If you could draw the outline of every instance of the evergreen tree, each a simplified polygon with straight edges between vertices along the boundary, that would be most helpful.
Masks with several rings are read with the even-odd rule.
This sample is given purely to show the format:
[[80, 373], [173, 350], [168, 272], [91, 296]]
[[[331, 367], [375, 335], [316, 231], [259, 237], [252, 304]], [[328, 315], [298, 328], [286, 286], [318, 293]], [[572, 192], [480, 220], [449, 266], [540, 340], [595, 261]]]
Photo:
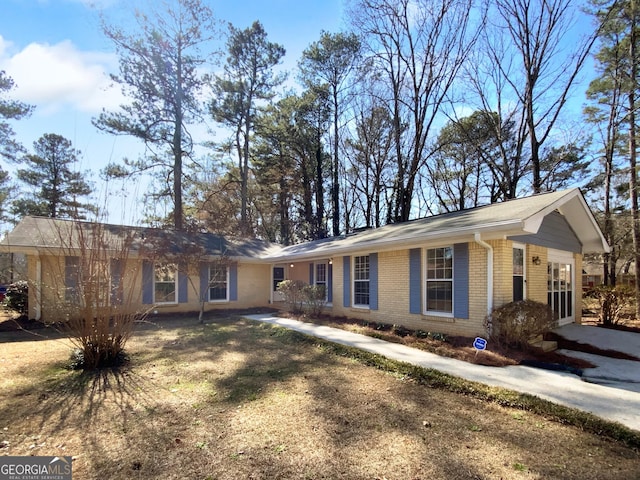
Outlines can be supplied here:
[[87, 181], [84, 174], [73, 169], [81, 153], [72, 147], [71, 142], [62, 136], [54, 134], [46, 134], [34, 143], [34, 153], [25, 156], [21, 162], [26, 168], [17, 169], [17, 178], [32, 190], [24, 196], [14, 201], [12, 211], [18, 216], [32, 215], [56, 218], [66, 218], [85, 219], [90, 212], [95, 212], [95, 207], [86, 201], [93, 190]]
[[[14, 81], [2, 70], [0, 70], [0, 158], [4, 161], [15, 162], [24, 151], [23, 147], [14, 139], [14, 132], [8, 120], [19, 120], [29, 115], [34, 108], [22, 102], [6, 98], [7, 93], [14, 88]], [[0, 221], [6, 221], [5, 211], [7, 210], [5, 204], [8, 200], [10, 191], [11, 191], [9, 173], [0, 166]]]
[[271, 100], [274, 96], [274, 89], [285, 80], [284, 74], [274, 74], [274, 70], [286, 52], [281, 45], [268, 41], [266, 32], [260, 22], [256, 21], [251, 27], [241, 30], [229, 25], [229, 38], [227, 44], [228, 54], [223, 76], [216, 76], [214, 80], [214, 98], [210, 106], [211, 114], [216, 121], [232, 129], [232, 142], [238, 161], [237, 166], [240, 177], [241, 206], [240, 217], [240, 232], [244, 235], [250, 235], [254, 233], [248, 219], [248, 191], [250, 175], [251, 137], [254, 131], [256, 114], [261, 102]]
[[208, 60], [209, 56], [201, 53], [201, 47], [212, 39], [216, 31], [212, 10], [200, 0], [178, 0], [164, 10], [158, 9], [150, 16], [142, 12], [136, 12], [138, 31], [132, 34], [126, 33], [116, 26], [104, 25], [104, 34], [116, 45], [120, 64], [120, 75], [114, 75], [113, 79], [122, 85], [124, 93], [133, 101], [121, 106], [118, 112], [104, 112], [93, 122], [98, 128], [109, 133], [130, 135], [143, 141], [149, 150], [149, 155], [135, 162], [129, 162], [130, 171], [161, 170], [166, 187], [161, 189], [161, 194], [173, 198], [173, 226], [178, 230], [184, 230], [183, 188], [182, 184], [185, 173], [185, 160], [192, 157], [194, 144], [188, 127], [199, 121], [202, 108], [200, 97], [203, 80], [201, 68]]
[[339, 158], [340, 134], [340, 125], [339, 121], [346, 97], [347, 81], [356, 64], [360, 50], [360, 43], [356, 34], [332, 34], [322, 31], [320, 40], [311, 44], [304, 52], [299, 65], [303, 82], [310, 88], [327, 87], [331, 99], [332, 119], [332, 153], [333, 157], [332, 166], [332, 175], [331, 196], [333, 209], [332, 216], [332, 232], [334, 236], [340, 235], [340, 202], [339, 173], [341, 165]]

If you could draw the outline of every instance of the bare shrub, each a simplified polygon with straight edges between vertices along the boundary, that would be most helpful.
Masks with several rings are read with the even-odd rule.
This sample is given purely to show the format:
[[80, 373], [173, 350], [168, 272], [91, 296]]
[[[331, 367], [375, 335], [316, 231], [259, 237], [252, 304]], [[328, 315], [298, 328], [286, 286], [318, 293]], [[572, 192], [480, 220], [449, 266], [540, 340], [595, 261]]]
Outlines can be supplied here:
[[556, 327], [550, 307], [543, 303], [530, 300], [524, 300], [506, 304], [496, 308], [485, 319], [484, 324], [489, 338], [503, 345], [522, 349], [528, 347], [529, 341], [537, 336], [545, 333]]
[[60, 245], [47, 259], [48, 271], [54, 272], [42, 281], [45, 296], [47, 320], [66, 333], [75, 347], [74, 366], [86, 370], [117, 366], [125, 360], [125, 345], [132, 333], [134, 322], [145, 318], [146, 312], [139, 310], [134, 300], [135, 284], [140, 272], [139, 259], [129, 260], [135, 238], [132, 230], [93, 222], [51, 221]]
[[628, 310], [632, 309], [634, 301], [634, 293], [630, 286], [611, 286], [601, 285], [593, 288], [586, 293], [587, 297], [595, 299], [598, 304], [598, 312], [599, 322], [605, 325], [616, 325], [624, 323], [624, 312]]

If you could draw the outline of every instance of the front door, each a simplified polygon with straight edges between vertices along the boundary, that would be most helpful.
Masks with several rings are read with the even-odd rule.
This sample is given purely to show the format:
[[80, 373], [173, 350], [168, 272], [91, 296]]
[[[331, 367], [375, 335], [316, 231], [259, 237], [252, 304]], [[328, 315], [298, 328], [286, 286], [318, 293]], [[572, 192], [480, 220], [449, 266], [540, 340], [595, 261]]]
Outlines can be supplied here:
[[284, 297], [282, 293], [277, 290], [278, 286], [281, 282], [285, 280], [285, 270], [284, 266], [273, 266], [273, 272], [272, 293], [274, 302], [280, 302], [284, 301]]

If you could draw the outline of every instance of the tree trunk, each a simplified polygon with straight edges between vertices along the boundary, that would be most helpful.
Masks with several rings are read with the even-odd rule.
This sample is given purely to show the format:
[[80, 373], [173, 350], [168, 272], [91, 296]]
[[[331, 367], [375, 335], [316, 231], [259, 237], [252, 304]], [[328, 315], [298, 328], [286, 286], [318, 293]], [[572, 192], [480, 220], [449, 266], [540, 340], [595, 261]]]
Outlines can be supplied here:
[[333, 236], [338, 236], [340, 233], [340, 219], [339, 174], [339, 155], [338, 151], [339, 145], [339, 136], [338, 129], [339, 125], [338, 98], [337, 86], [334, 86], [333, 91], [333, 118], [334, 128], [333, 163], [332, 174], [333, 180], [332, 197], [334, 213], [333, 214]]
[[175, 104], [175, 124], [172, 147], [174, 158], [173, 179], [174, 201], [174, 226], [177, 231], [182, 231], [184, 227], [182, 188], [182, 133], [183, 113], [182, 99], [183, 95], [182, 86], [182, 63], [179, 56], [176, 63], [176, 76], [177, 88]]
[[635, 94], [637, 90], [636, 42], [636, 20], [635, 1], [631, 0], [631, 13], [632, 19], [631, 23], [629, 52], [631, 71], [630, 69], [631, 83], [629, 94], [629, 139], [630, 171], [629, 184], [631, 205], [632, 221], [632, 231], [634, 254], [635, 280], [636, 314], [636, 318], [640, 318], [640, 227], [638, 207], [637, 176], [637, 150], [635, 116]]

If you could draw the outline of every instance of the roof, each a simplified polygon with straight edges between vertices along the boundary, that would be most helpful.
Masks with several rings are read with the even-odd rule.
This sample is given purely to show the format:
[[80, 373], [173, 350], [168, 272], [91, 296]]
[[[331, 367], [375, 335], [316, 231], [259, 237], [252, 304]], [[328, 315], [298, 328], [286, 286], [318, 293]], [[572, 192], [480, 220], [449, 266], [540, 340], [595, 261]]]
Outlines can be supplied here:
[[191, 250], [205, 256], [218, 256], [224, 254], [232, 258], [241, 258], [256, 261], [278, 246], [256, 239], [240, 239], [229, 237], [224, 237], [210, 233], [194, 233], [154, 228], [114, 225], [91, 222], [28, 216], [23, 218], [9, 234], [0, 241], [0, 250], [27, 253], [40, 253], [48, 251], [81, 249], [81, 244], [90, 247], [100, 242], [108, 250], [119, 250], [126, 242], [130, 249], [129, 253], [144, 255], [162, 249], [171, 254], [180, 254]]
[[582, 245], [583, 253], [609, 251], [609, 247], [583, 197], [578, 188], [568, 190], [542, 194], [474, 208], [371, 229], [349, 235], [324, 239], [285, 247], [266, 256], [273, 261], [285, 261], [327, 256], [365, 250], [381, 250], [424, 245], [425, 241], [435, 242], [440, 241], [473, 241], [478, 234], [483, 241], [511, 236], [537, 233], [545, 216], [555, 211], [561, 213], [575, 233]]
[[[609, 252], [609, 247], [600, 230], [579, 189], [571, 189], [523, 198], [371, 229], [352, 234], [313, 241], [290, 246], [282, 246], [255, 239], [238, 239], [206, 233], [189, 233], [140, 227], [122, 226], [37, 217], [26, 217], [0, 243], [0, 250], [27, 253], [79, 245], [82, 237], [90, 236], [100, 227], [104, 241], [110, 245], [117, 245], [126, 238], [130, 239], [132, 251], [142, 254], [144, 249], [164, 246], [169, 252], [177, 254], [196, 248], [213, 256], [224, 253], [230, 257], [260, 262], [275, 262], [323, 258], [359, 251], [382, 251], [423, 245], [427, 242], [466, 242], [478, 239], [489, 240], [537, 233], [545, 217], [556, 211], [563, 215], [582, 246], [582, 253]], [[71, 239], [67, 245], [62, 245], [62, 239]]]

